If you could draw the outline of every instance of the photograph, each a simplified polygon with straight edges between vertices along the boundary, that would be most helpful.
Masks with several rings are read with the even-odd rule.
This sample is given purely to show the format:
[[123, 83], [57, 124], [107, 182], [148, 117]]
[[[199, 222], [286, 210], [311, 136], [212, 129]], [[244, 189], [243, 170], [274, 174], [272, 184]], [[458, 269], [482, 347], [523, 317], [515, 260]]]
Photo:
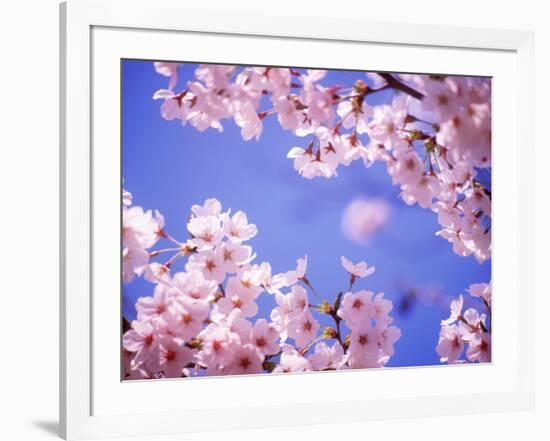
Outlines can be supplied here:
[[492, 196], [492, 77], [428, 73], [345, 70], [319, 66], [268, 66], [121, 58], [120, 103], [121, 180], [120, 184], [121, 266], [121, 334], [111, 337], [121, 341], [121, 381], [395, 368], [491, 363], [492, 332], [491, 256]]

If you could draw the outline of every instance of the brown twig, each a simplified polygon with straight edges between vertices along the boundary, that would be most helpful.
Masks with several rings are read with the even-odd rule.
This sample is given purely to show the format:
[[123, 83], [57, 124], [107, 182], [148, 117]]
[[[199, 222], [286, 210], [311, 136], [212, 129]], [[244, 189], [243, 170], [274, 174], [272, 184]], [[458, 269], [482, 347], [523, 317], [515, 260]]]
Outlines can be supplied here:
[[390, 74], [386, 73], [378, 73], [387, 83], [389, 87], [390, 87], [403, 92], [421, 101], [425, 96], [420, 92], [411, 87], [397, 79]]

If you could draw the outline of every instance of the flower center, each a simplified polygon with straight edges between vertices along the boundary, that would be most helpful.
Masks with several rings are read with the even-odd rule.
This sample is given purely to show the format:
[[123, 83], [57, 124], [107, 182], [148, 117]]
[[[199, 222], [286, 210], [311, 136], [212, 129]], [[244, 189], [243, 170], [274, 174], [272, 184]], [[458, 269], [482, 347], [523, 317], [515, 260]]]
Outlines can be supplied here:
[[181, 318], [183, 323], [187, 325], [188, 324], [192, 321], [192, 316], [191, 314], [187, 312], [188, 313], [183, 313]]
[[165, 359], [168, 361], [171, 361], [175, 359], [176, 353], [173, 351], [166, 351], [165, 355]]
[[266, 342], [264, 338], [263, 337], [259, 337], [261, 338], [256, 339], [256, 344], [258, 347], [262, 347], [265, 346]]
[[245, 370], [250, 366], [251, 362], [248, 358], [241, 358], [240, 362], [240, 366]]

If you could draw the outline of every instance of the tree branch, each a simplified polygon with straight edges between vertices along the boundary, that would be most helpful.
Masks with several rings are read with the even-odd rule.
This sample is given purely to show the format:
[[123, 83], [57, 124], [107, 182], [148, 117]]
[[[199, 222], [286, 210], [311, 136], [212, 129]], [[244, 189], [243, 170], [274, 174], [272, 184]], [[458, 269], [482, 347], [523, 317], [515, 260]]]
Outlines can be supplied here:
[[397, 79], [390, 74], [386, 73], [378, 73], [387, 83], [390, 87], [403, 92], [419, 100], [423, 100], [424, 96], [423, 94]]

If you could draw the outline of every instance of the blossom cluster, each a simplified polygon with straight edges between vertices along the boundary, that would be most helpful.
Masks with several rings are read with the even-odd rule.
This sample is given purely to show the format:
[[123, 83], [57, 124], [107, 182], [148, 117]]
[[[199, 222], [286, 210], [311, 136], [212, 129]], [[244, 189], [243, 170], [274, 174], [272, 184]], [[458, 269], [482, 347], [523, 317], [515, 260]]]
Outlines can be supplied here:
[[[438, 343], [436, 350], [442, 361], [451, 364], [469, 362], [491, 362], [491, 309], [492, 305], [491, 284], [487, 283], [471, 284], [467, 291], [471, 297], [478, 299], [483, 306], [484, 313], [475, 308], [470, 307], [463, 311], [464, 305], [464, 298], [461, 294], [458, 299], [452, 300], [450, 308], [451, 313], [449, 318], [441, 322], [441, 329]], [[461, 358], [465, 348], [466, 359]]]
[[[131, 195], [125, 191], [126, 210], [135, 212], [127, 226], [129, 237], [151, 239], [138, 244], [148, 254], [145, 260], [132, 253], [124, 254], [125, 268], [155, 284], [152, 295], [139, 298], [136, 304], [137, 317], [123, 335], [124, 362], [123, 379], [170, 378], [209, 375], [227, 375], [328, 370], [384, 366], [394, 353], [394, 344], [400, 337], [400, 330], [391, 324], [394, 319], [389, 315], [394, 305], [381, 294], [363, 290], [351, 292], [357, 280], [371, 275], [376, 270], [363, 262], [354, 264], [342, 256], [341, 262], [349, 277], [348, 292], [338, 294], [333, 305], [324, 299], [318, 306], [311, 303], [309, 293], [318, 296], [307, 274], [308, 257], [297, 259], [297, 268], [273, 275], [269, 262], [254, 263], [256, 256], [248, 241], [258, 234], [257, 227], [249, 221], [245, 212], [223, 211], [221, 203], [215, 199], [208, 199], [201, 205], [193, 205], [187, 224], [190, 237], [186, 242], [177, 241], [165, 231], [161, 215], [143, 211], [141, 207], [131, 205]], [[274, 305], [268, 317], [258, 317], [260, 296], [271, 296]], [[174, 247], [147, 251], [160, 236], [172, 242]], [[334, 325], [322, 328], [315, 314], [326, 314], [334, 320]], [[183, 271], [173, 272], [174, 263], [181, 258], [187, 259]], [[165, 253], [173, 254], [166, 262], [148, 260]]]
[[124, 190], [123, 194], [122, 205], [122, 278], [125, 283], [131, 282], [137, 275], [141, 275], [145, 267], [149, 261], [149, 254], [148, 250], [155, 245], [163, 234], [164, 220], [158, 211], [153, 214], [151, 210], [145, 212], [141, 206], [132, 206], [132, 194]]
[[[240, 127], [243, 140], [259, 139], [263, 129], [263, 120], [268, 117], [276, 118], [281, 127], [302, 138], [308, 138], [301, 145], [291, 147], [287, 154], [297, 172], [306, 179], [318, 177], [331, 178], [337, 176], [339, 168], [360, 160], [368, 168], [377, 161], [385, 163], [394, 185], [399, 185], [403, 202], [435, 211], [441, 227], [437, 234], [451, 243], [455, 253], [461, 256], [473, 255], [481, 264], [491, 256], [491, 197], [490, 178], [491, 156], [491, 82], [486, 78], [421, 75], [368, 74], [370, 84], [360, 78], [350, 87], [321, 84], [326, 71], [267, 67], [244, 67], [225, 65], [198, 65], [193, 82], [189, 80], [182, 91], [176, 91], [179, 64], [157, 62], [154, 66], [160, 74], [170, 77], [168, 89], [157, 90], [153, 98], [162, 100], [161, 113], [164, 118], [190, 124], [201, 132], [209, 128], [223, 131], [222, 120], [231, 118]], [[371, 106], [368, 101], [371, 95], [388, 90], [395, 91], [395, 97], [387, 104]]]

